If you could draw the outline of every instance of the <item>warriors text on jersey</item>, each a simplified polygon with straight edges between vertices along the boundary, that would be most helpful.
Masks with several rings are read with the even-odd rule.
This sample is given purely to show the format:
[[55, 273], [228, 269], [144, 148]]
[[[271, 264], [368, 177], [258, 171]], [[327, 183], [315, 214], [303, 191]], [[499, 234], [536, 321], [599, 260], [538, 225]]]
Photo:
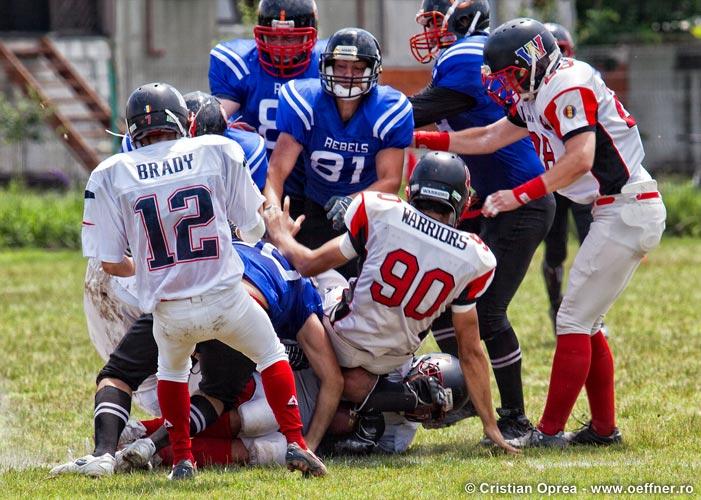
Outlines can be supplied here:
[[[441, 53], [433, 69], [432, 85], [453, 90], [471, 96], [475, 101], [474, 107], [468, 111], [456, 114], [440, 122], [437, 127], [442, 130], [460, 130], [489, 125], [504, 117], [504, 110], [493, 101], [487, 94], [482, 83], [481, 68], [483, 61], [483, 47], [488, 36], [481, 34], [474, 34], [462, 38]], [[492, 153], [483, 155], [461, 155], [470, 169], [472, 185], [480, 199], [500, 189], [511, 189], [543, 173], [543, 168], [529, 140], [525, 138]]]
[[[252, 40], [240, 40], [236, 39], [217, 44], [210, 52], [209, 82], [212, 95], [240, 103], [239, 112], [242, 120], [255, 128], [265, 140], [268, 156], [272, 153], [279, 133], [276, 127], [276, 112], [278, 105], [278, 96], [280, 89], [289, 79], [275, 77], [266, 72], [261, 66], [258, 57], [258, 50]], [[303, 192], [303, 166], [300, 162], [285, 183], [285, 193], [301, 198]], [[319, 40], [314, 48], [308, 68], [297, 78], [318, 78], [318, 60], [327, 42]]]
[[375, 192], [364, 192], [356, 197], [346, 213], [345, 221], [349, 231], [342, 242], [341, 249], [347, 258], [358, 254], [363, 262], [350, 305], [350, 313], [334, 323], [334, 328], [350, 345], [373, 352], [374, 356], [391, 355], [405, 355], [415, 352], [421, 341], [419, 334], [428, 329], [434, 319], [451, 303], [453, 312], [465, 312], [473, 307], [476, 300], [487, 288], [491, 282], [496, 262], [494, 255], [476, 235], [461, 231], [430, 218], [396, 196]]
[[641, 164], [644, 157], [644, 151], [635, 121], [601, 79], [593, 68], [584, 62], [564, 57], [557, 70], [542, 82], [535, 99], [528, 101], [520, 100], [512, 108], [509, 118], [513, 123], [528, 129], [537, 152], [546, 168], [550, 168], [565, 152], [565, 142], [579, 133], [591, 131], [596, 134], [596, 149], [592, 170], [558, 192], [578, 203], [590, 203], [600, 196], [620, 193], [622, 187], [628, 183], [649, 180], [650, 176]]
[[294, 80], [281, 88], [277, 120], [277, 129], [291, 135], [303, 146], [306, 178], [305, 195], [322, 206], [334, 195], [347, 195], [362, 191], [377, 180], [375, 157], [380, 150], [388, 148], [406, 148], [411, 144], [414, 124], [411, 104], [403, 94], [388, 86], [378, 86], [365, 96], [352, 118], [346, 124], [342, 121], [334, 98], [323, 91], [319, 79]]
[[240, 278], [243, 265], [233, 250], [228, 219], [244, 231], [252, 230], [259, 221], [258, 209], [264, 199], [253, 183], [239, 144], [221, 136], [206, 135], [200, 137], [161, 142], [126, 153], [117, 154], [104, 161], [92, 172], [86, 188], [82, 238], [84, 255], [108, 262], [120, 263], [128, 246], [131, 250], [135, 261], [140, 309], [150, 313], [158, 301], [187, 298], [232, 287]]

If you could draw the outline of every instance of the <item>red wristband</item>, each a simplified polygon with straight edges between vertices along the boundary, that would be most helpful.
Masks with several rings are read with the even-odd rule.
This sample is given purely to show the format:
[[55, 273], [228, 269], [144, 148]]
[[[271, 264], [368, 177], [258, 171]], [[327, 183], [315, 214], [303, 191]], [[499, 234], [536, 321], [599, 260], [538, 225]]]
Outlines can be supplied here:
[[547, 193], [547, 189], [543, 180], [542, 176], [538, 176], [533, 179], [516, 187], [512, 191], [517, 201], [522, 205], [534, 200], [544, 197]]
[[432, 131], [416, 131], [414, 134], [415, 147], [424, 147], [438, 151], [448, 151], [450, 144], [450, 137], [447, 131], [434, 132]]

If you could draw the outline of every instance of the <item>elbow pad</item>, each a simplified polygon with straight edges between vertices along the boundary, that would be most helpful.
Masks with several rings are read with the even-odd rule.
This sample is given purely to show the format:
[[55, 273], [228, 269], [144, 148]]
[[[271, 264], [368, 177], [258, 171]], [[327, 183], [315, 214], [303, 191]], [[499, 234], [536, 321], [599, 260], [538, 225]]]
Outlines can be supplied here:
[[264, 221], [258, 213], [258, 217], [257, 224], [253, 228], [247, 231], [244, 231], [239, 228], [237, 230], [238, 235], [240, 239], [246, 243], [253, 244], [257, 243], [263, 236], [266, 230]]

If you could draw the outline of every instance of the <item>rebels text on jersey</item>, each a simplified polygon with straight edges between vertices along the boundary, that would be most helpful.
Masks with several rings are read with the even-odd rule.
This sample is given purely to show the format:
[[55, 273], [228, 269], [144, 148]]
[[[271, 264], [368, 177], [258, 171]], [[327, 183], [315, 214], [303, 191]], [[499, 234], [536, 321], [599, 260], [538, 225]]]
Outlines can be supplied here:
[[414, 125], [411, 103], [402, 93], [388, 86], [378, 86], [365, 96], [351, 119], [345, 123], [341, 120], [334, 98], [323, 91], [319, 79], [293, 80], [281, 88], [277, 119], [278, 130], [290, 134], [304, 149], [305, 173], [306, 177], [305, 196], [323, 206], [333, 195], [349, 195], [363, 190], [377, 180], [375, 158], [379, 151], [389, 148], [407, 148], [412, 142]]
[[[235, 39], [217, 44], [210, 52], [209, 82], [212, 95], [239, 103], [240, 107], [238, 112], [242, 120], [255, 128], [264, 139], [268, 156], [272, 153], [279, 133], [276, 127], [276, 114], [279, 90], [289, 79], [275, 77], [266, 72], [259, 63], [258, 50], [252, 40], [241, 40]], [[285, 183], [285, 193], [299, 197], [303, 195], [303, 167], [301, 162]], [[326, 45], [326, 40], [319, 40], [314, 48], [308, 68], [297, 78], [318, 78], [318, 60]]]
[[491, 283], [497, 260], [487, 246], [474, 234], [458, 230], [428, 217], [394, 195], [367, 191], [356, 197], [346, 213], [345, 220], [348, 231], [342, 239], [341, 250], [348, 259], [358, 254], [363, 263], [349, 307], [350, 313], [334, 323], [334, 329], [351, 345], [372, 352], [375, 356], [390, 355], [405, 355], [415, 352], [421, 342], [420, 333], [426, 330], [449, 304], [456, 313], [469, 311]]
[[590, 131], [596, 134], [595, 156], [592, 170], [558, 192], [578, 203], [589, 204], [599, 196], [619, 194], [626, 183], [649, 180], [650, 176], [641, 164], [644, 157], [643, 147], [635, 120], [624, 108], [616, 96], [605, 84], [594, 69], [588, 63], [564, 57], [556, 71], [542, 81], [535, 99], [529, 101], [519, 100], [509, 114], [510, 121], [529, 130], [534, 146], [547, 170], [565, 153], [565, 142], [577, 134]]
[[161, 142], [126, 153], [120, 153], [104, 161], [92, 172], [86, 188], [82, 235], [83, 255], [108, 262], [121, 262], [127, 247], [131, 249], [135, 264], [139, 304], [143, 312], [151, 312], [159, 300], [181, 299], [230, 288], [240, 280], [243, 265], [232, 249], [229, 219], [244, 231], [252, 230], [259, 222], [258, 210], [264, 199], [253, 183], [240, 146], [223, 136], [206, 135], [200, 137]]
[[235, 240], [232, 245], [244, 264], [244, 277], [260, 291], [265, 298], [268, 306], [267, 311], [277, 335], [281, 340], [296, 342], [298, 333], [311, 314], [316, 314], [320, 319], [323, 313], [321, 299], [319, 294], [310, 279], [302, 277], [289, 263], [272, 244], [260, 241], [253, 246], [241, 241]]
[[[437, 125], [440, 130], [456, 131], [489, 125], [504, 117], [504, 110], [488, 96], [482, 82], [481, 69], [483, 62], [483, 47], [488, 35], [474, 34], [462, 38], [450, 47], [442, 51], [433, 69], [431, 85], [456, 91], [472, 97], [475, 101], [474, 107], [468, 111], [456, 114], [441, 121]], [[529, 140], [524, 138], [491, 154], [479, 155], [462, 155], [470, 170], [472, 186], [481, 199], [498, 190], [513, 188], [543, 173], [543, 167]]]

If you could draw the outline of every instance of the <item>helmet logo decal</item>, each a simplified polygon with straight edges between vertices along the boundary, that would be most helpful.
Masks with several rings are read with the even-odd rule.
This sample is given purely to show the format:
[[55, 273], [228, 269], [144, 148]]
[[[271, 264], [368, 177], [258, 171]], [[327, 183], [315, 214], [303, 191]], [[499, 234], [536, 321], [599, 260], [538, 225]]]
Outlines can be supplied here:
[[335, 59], [344, 60], [357, 61], [358, 47], [354, 46], [348, 46], [340, 45], [335, 47], [333, 51], [333, 56]]
[[280, 21], [285, 21], [286, 17], [286, 11], [283, 9], [281, 9], [280, 12]]
[[515, 51], [516, 55], [524, 61], [529, 66], [541, 59], [547, 54], [543, 43], [542, 36], [539, 34], [524, 45]]
[[441, 190], [424, 186], [422, 186], [420, 190], [420, 194], [429, 196], [445, 200], [450, 200], [450, 194], [446, 191]]

